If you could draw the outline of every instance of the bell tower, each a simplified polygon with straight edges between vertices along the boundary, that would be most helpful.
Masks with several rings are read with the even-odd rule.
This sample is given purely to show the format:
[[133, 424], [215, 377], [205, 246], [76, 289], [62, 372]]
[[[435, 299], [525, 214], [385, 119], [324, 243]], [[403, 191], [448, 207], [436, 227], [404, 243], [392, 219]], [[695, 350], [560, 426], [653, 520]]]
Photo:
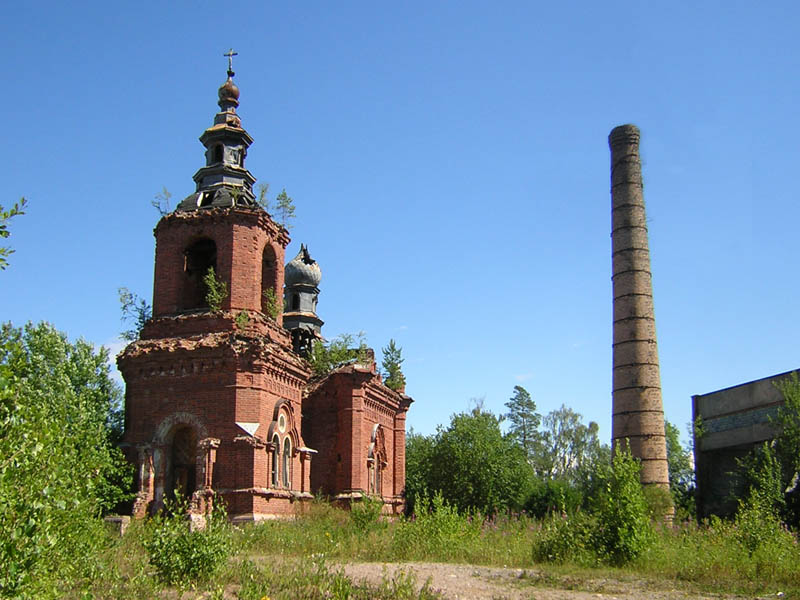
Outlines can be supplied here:
[[[254, 139], [244, 130], [238, 113], [239, 90], [233, 80], [232, 50], [228, 56], [227, 79], [218, 90], [219, 111], [199, 139], [205, 148], [205, 164], [194, 174], [195, 190], [159, 221], [154, 231], [156, 247], [152, 318], [139, 335], [118, 357], [119, 368], [126, 382], [126, 429], [124, 439], [129, 457], [137, 463], [139, 491], [133, 513], [142, 514], [160, 508], [165, 498], [178, 492], [191, 497], [196, 510], [202, 510], [215, 491], [224, 498], [230, 515], [240, 520], [255, 520], [269, 516], [295, 513], [294, 502], [310, 498], [309, 475], [311, 453], [303, 441], [300, 429], [302, 390], [310, 375], [307, 364], [292, 350], [291, 336], [282, 326], [280, 299], [283, 293], [285, 249], [289, 242], [289, 234], [256, 203], [252, 189], [255, 179], [245, 166], [246, 153]], [[212, 279], [222, 301], [213, 301], [208, 288]]]

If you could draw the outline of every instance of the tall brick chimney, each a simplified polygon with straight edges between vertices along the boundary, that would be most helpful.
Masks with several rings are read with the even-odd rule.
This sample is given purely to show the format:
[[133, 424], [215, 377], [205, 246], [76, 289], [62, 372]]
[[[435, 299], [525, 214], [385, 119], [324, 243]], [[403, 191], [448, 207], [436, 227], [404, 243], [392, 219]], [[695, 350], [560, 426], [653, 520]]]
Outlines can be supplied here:
[[642, 461], [641, 483], [669, 489], [669, 480], [652, 289], [647, 229], [639, 152], [640, 132], [636, 126], [628, 124], [615, 127], [609, 135], [611, 158], [613, 304], [613, 372], [612, 445], [615, 449], [627, 441], [633, 455]]

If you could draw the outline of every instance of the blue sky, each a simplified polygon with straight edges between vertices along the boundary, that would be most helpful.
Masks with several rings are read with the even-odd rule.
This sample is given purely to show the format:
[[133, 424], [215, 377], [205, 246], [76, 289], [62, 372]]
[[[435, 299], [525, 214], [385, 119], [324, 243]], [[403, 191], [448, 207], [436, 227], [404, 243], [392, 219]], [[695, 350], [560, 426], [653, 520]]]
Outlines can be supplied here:
[[517, 383], [529, 389], [543, 414], [565, 404], [600, 424], [603, 439], [611, 437], [611, 283], [608, 131], [630, 121], [642, 129], [642, 150], [666, 416], [682, 429], [690, 419], [691, 396], [798, 367], [797, 275], [797, 174], [800, 156], [797, 2], [578, 2], [562, 5], [528, 2], [314, 2], [292, 3], [15, 3], [0, 12], [0, 55], [5, 103], [0, 159], [5, 175], [2, 206], [27, 196], [29, 212], [12, 222], [12, 265], [0, 275], [0, 316], [17, 324], [46, 319], [69, 334], [120, 349], [118, 286], [151, 296], [156, 213], [149, 201], [165, 186], [177, 200], [194, 191], [191, 177], [204, 160], [198, 137], [213, 121], [217, 87], [225, 80], [225, 50], [234, 46], [243, 125], [256, 140], [248, 155], [248, 169], [275, 194], [285, 187], [298, 208], [287, 259], [305, 242], [323, 269], [319, 309], [326, 337], [363, 330], [376, 350], [393, 338], [403, 347], [409, 392], [416, 400], [408, 416], [411, 427], [427, 434], [478, 397], [499, 413]]

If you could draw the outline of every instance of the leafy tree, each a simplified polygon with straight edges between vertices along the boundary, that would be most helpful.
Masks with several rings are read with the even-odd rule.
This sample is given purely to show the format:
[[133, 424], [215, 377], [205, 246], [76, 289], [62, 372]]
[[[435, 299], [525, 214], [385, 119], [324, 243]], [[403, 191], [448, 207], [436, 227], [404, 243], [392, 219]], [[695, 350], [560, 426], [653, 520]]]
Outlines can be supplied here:
[[540, 476], [548, 478], [560, 478], [575, 479], [576, 474], [585, 473], [587, 468], [593, 468], [596, 460], [609, 456], [608, 450], [603, 449], [598, 437], [598, 424], [591, 421], [588, 426], [583, 424], [582, 415], [563, 405], [558, 409], [550, 412], [543, 418], [542, 451], [536, 460], [535, 467]]
[[602, 492], [598, 495], [594, 511], [600, 524], [595, 533], [596, 545], [606, 560], [614, 564], [624, 564], [634, 559], [650, 546], [655, 538], [650, 520], [648, 506], [639, 477], [640, 464], [631, 454], [629, 449], [625, 448], [614, 453], [612, 466], [601, 471], [603, 486]]
[[290, 219], [295, 219], [295, 206], [291, 197], [286, 192], [285, 187], [275, 199], [275, 210], [281, 225], [287, 229], [291, 229], [293, 227], [289, 223]]
[[138, 339], [142, 329], [146, 323], [152, 317], [152, 309], [148, 302], [136, 294], [132, 292], [126, 287], [120, 287], [118, 291], [122, 315], [121, 320], [132, 324], [131, 328], [122, 332], [119, 337], [127, 341], [133, 341]]
[[800, 527], [800, 380], [797, 373], [792, 373], [791, 377], [776, 384], [784, 399], [784, 404], [779, 408], [774, 424], [778, 426], [779, 433], [775, 441], [775, 450], [781, 466], [782, 484], [787, 491], [785, 496], [786, 506], [785, 518], [788, 523], [794, 527]]
[[532, 482], [532, 473], [523, 450], [500, 431], [500, 418], [489, 412], [477, 408], [470, 412], [453, 415], [449, 426], [445, 429], [441, 427], [437, 430], [430, 456], [430, 471], [427, 477], [427, 488], [430, 493], [441, 492], [445, 501], [462, 511], [479, 510], [487, 514], [507, 510], [520, 510], [529, 494]]
[[405, 377], [401, 370], [401, 366], [404, 361], [402, 357], [402, 349], [398, 347], [393, 339], [390, 339], [388, 345], [382, 349], [383, 358], [382, 363], [384, 380], [384, 384], [391, 389], [397, 391], [404, 387], [405, 383]]
[[431, 494], [428, 488], [432, 467], [433, 451], [435, 440], [433, 435], [426, 436], [414, 432], [412, 427], [406, 437], [406, 476], [405, 485], [406, 515], [414, 514], [417, 504], [421, 498], [430, 498]]
[[535, 455], [541, 448], [541, 437], [538, 430], [541, 423], [541, 415], [536, 412], [536, 405], [530, 394], [524, 387], [517, 385], [514, 389], [514, 393], [510, 400], [504, 405], [510, 410], [505, 416], [511, 423], [508, 433], [509, 437], [523, 448], [529, 461], [533, 464], [535, 460]]
[[[28, 202], [23, 198], [16, 203], [8, 210], [4, 210], [3, 206], [0, 204], [0, 238], [7, 238], [11, 235], [8, 229], [8, 221], [13, 217], [24, 214], [24, 210]], [[15, 251], [8, 246], [0, 246], [0, 270], [5, 270], [8, 265], [7, 258]]]
[[688, 516], [695, 516], [695, 481], [691, 450], [681, 445], [679, 429], [665, 419], [665, 430], [670, 489], [674, 506]]
[[72, 344], [49, 324], [29, 325], [19, 329], [7, 324], [0, 328], [0, 565], [0, 596], [54, 597], [62, 576], [78, 577], [91, 571], [103, 539], [101, 521], [96, 517], [127, 498], [131, 480], [130, 468], [112, 442], [121, 430], [120, 390], [109, 376], [108, 354], [104, 348], [98, 352], [82, 339]]
[[[315, 341], [308, 359], [311, 364], [313, 372], [317, 375], [324, 375], [345, 364], [352, 361], [362, 364], [366, 364], [370, 361], [369, 350], [366, 345], [365, 332], [359, 332], [356, 337], [350, 334], [341, 334], [329, 342]], [[359, 346], [353, 347], [357, 339]]]
[[752, 500], [760, 506], [767, 507], [776, 514], [784, 514], [786, 506], [782, 473], [782, 466], [777, 453], [770, 443], [765, 442], [755, 448], [741, 459], [737, 459], [737, 464], [739, 468], [735, 489], [735, 496], [741, 506], [742, 499]]

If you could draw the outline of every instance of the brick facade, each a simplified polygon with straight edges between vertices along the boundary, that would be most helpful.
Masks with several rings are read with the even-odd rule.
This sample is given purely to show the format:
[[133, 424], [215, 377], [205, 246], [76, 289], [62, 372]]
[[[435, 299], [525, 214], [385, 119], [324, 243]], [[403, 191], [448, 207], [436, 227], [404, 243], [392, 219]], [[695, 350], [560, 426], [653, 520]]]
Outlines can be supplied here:
[[[292, 515], [317, 491], [343, 501], [371, 494], [382, 496], [388, 513], [403, 510], [405, 418], [411, 399], [384, 386], [374, 368], [349, 365], [313, 382], [309, 363], [293, 349], [291, 332], [283, 328], [281, 313], [271, 318], [267, 297], [283, 298], [285, 250], [290, 240], [286, 229], [276, 224], [252, 199], [252, 177], [243, 167], [245, 152], [251, 141], [235, 112], [239, 95], [230, 70], [228, 80], [220, 89], [220, 113], [201, 139], [207, 146], [207, 164], [195, 176], [199, 188], [155, 227], [156, 248], [152, 319], [116, 359], [126, 384], [124, 451], [137, 468], [138, 495], [133, 510], [138, 517], [159, 509], [176, 490], [192, 497], [194, 509], [203, 510], [214, 493], [225, 500], [229, 514], [236, 520], [253, 520]], [[229, 291], [217, 311], [208, 307], [202, 279], [211, 267]]]

